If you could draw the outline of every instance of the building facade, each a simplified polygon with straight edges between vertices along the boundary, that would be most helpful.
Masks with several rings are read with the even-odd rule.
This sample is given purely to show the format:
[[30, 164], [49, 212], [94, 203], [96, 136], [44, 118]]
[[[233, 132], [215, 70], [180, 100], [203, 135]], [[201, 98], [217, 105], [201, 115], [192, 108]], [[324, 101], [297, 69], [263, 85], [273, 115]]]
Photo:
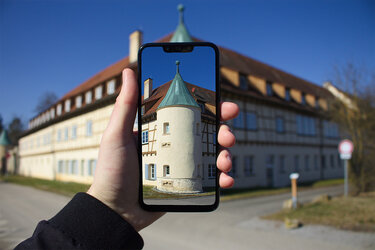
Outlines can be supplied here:
[[[220, 53], [220, 80], [222, 101], [232, 101], [240, 106], [240, 115], [228, 124], [236, 135], [237, 143], [231, 150], [233, 165], [230, 174], [236, 178], [235, 187], [247, 187], [268, 186], [279, 187], [288, 185], [290, 172], [300, 172], [300, 182], [308, 182], [330, 178], [339, 178], [343, 176], [343, 169], [337, 153], [337, 146], [339, 139], [339, 131], [337, 125], [326, 119], [329, 98], [334, 98], [328, 90], [292, 75], [228, 49], [219, 47]], [[55, 180], [91, 183], [94, 175], [99, 146], [102, 134], [107, 125], [115, 101], [121, 86], [121, 73], [125, 66], [137, 71], [137, 51], [142, 42], [142, 32], [136, 31], [130, 35], [130, 47], [129, 56], [103, 70], [65, 95], [54, 105], [30, 120], [28, 129], [19, 141], [20, 159], [19, 173], [23, 175]], [[150, 100], [159, 93], [160, 103], [165, 96], [167, 83], [153, 90], [151, 78], [145, 84], [145, 95], [142, 109], [148, 122], [142, 128], [143, 168], [145, 183], [167, 190], [172, 172], [166, 163], [158, 164], [154, 153], [169, 145], [154, 139], [162, 136], [164, 125], [162, 117], [166, 116], [167, 111], [162, 109], [157, 110]], [[213, 149], [216, 142], [214, 126], [209, 115], [200, 112], [214, 113], [215, 105], [206, 100], [197, 107], [185, 107], [186, 115], [190, 112], [199, 124], [199, 132], [202, 145], [201, 152], [194, 147], [190, 149], [201, 153], [203, 163], [195, 165], [194, 178], [200, 177], [203, 184], [213, 184], [216, 169]], [[181, 17], [180, 22], [175, 32], [156, 42], [183, 42], [188, 38], [194, 41], [200, 41], [190, 36]], [[193, 86], [187, 85], [191, 94]], [[199, 190], [199, 185], [190, 190]], [[159, 118], [154, 120], [155, 112]], [[173, 112], [174, 107], [167, 112]]]

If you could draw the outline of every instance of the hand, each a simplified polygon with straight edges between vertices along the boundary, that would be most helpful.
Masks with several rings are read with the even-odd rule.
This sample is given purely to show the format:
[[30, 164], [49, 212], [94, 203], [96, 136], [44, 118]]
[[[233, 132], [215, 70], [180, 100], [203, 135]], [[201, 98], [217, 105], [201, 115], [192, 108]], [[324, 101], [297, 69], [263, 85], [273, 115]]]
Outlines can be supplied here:
[[[133, 126], [135, 119], [137, 107], [138, 88], [135, 73], [129, 69], [125, 69], [122, 74], [123, 78], [123, 82], [120, 94], [117, 98], [109, 123], [103, 135], [100, 146], [97, 166], [93, 183], [87, 193], [96, 198], [118, 213], [138, 231], [154, 222], [164, 214], [159, 212], [149, 212], [142, 209], [139, 204], [138, 200], [139, 184], [139, 170], [137, 148], [137, 138], [133, 132]], [[230, 152], [226, 149], [222, 149], [217, 160], [217, 167], [221, 170], [219, 183], [222, 188], [227, 188], [232, 186], [234, 182], [233, 178], [226, 174], [231, 168]], [[228, 126], [222, 125], [219, 130], [218, 139], [219, 144], [224, 147], [230, 147], [234, 145], [235, 139]], [[221, 106], [221, 120], [224, 121], [231, 119], [237, 116], [239, 110], [237, 104], [225, 102]]]

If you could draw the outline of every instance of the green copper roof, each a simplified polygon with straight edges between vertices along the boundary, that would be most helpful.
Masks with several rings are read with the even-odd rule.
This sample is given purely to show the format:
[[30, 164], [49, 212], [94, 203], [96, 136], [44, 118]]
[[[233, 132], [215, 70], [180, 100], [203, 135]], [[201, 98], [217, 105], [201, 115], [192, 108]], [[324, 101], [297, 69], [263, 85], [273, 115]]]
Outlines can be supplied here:
[[11, 144], [7, 134], [6, 130], [4, 129], [1, 134], [0, 137], [0, 145], [2, 145], [6, 146]]
[[179, 6], [178, 4], [179, 18], [179, 23], [175, 32], [170, 41], [171, 42], [193, 42], [193, 41], [184, 23], [183, 16], [184, 7], [181, 3]]
[[176, 71], [177, 71], [175, 76], [164, 98], [158, 107], [158, 109], [169, 106], [182, 105], [190, 106], [199, 107], [199, 106], [194, 99], [190, 93], [188, 89], [179, 72], [179, 61], [176, 61], [177, 68]]

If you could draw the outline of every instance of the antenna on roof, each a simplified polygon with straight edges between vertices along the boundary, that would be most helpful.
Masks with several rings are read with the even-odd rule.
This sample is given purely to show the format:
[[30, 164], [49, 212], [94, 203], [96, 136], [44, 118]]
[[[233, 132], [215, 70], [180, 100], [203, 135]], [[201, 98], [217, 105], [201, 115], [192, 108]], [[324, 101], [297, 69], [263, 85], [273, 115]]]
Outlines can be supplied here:
[[179, 67], [180, 61], [178, 60], [176, 60], [176, 73], [179, 73]]

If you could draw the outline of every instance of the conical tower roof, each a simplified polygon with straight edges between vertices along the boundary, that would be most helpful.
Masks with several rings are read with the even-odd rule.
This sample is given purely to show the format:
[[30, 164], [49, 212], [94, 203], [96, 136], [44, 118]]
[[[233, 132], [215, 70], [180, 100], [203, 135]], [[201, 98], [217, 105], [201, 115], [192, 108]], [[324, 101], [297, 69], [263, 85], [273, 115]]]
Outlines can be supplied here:
[[170, 41], [171, 42], [193, 42], [193, 41], [184, 23], [183, 15], [184, 7], [181, 3], [179, 6], [178, 4], [179, 18], [179, 23], [175, 32]]
[[4, 128], [0, 136], [0, 145], [7, 146], [11, 144], [6, 130]]
[[190, 93], [188, 89], [179, 72], [179, 61], [176, 61], [176, 74], [164, 98], [158, 107], [158, 109], [169, 106], [181, 105], [188, 106], [199, 107], [199, 106], [194, 99]]

